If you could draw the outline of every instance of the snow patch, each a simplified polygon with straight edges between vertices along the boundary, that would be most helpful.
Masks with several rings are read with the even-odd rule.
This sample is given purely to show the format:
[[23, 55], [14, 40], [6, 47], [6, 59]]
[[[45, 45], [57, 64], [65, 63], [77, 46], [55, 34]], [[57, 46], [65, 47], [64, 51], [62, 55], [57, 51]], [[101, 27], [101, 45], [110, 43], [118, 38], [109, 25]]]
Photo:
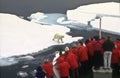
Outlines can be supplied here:
[[[84, 5], [72, 10], [68, 10], [67, 12], [67, 16], [69, 20], [75, 20], [75, 21], [88, 25], [91, 21], [92, 26], [96, 28], [99, 28], [99, 19], [96, 19], [96, 17], [98, 17], [102, 18], [102, 29], [105, 30], [109, 31], [113, 33], [115, 32], [119, 34], [120, 34], [120, 28], [119, 30], [120, 26], [120, 22], [119, 22], [120, 20], [119, 3], [115, 2], [108, 2], [104, 3], [100, 3], [94, 4]], [[96, 21], [93, 21], [94, 20]]]
[[28, 75], [28, 73], [23, 71], [19, 71], [17, 74], [18, 76], [23, 77], [27, 77]]
[[9, 58], [0, 58], [0, 66], [7, 66], [12, 65], [18, 63], [17, 59], [16, 61], [15, 58], [11, 58], [13, 57]]

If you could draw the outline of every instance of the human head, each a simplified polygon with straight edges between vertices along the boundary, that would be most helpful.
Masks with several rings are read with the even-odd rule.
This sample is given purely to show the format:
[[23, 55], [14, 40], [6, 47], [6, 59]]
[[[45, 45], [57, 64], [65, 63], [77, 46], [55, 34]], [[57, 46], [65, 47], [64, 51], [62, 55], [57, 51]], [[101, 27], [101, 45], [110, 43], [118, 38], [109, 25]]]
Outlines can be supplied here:
[[45, 59], [44, 61], [45, 63], [49, 61], [49, 59]]
[[107, 36], [107, 40], [109, 40], [113, 37], [110, 35], [109, 35]]
[[99, 35], [95, 35], [94, 38], [97, 42], [99, 39]]
[[80, 41], [77, 45], [79, 49], [81, 46], [83, 46], [83, 43], [81, 42]]
[[37, 71], [41, 71], [42, 69], [41, 65], [40, 67], [39, 65], [37, 68]]
[[65, 52], [68, 52], [69, 51], [69, 47], [67, 45], [65, 48]]
[[89, 43], [90, 41], [88, 38], [85, 42], [85, 44]]

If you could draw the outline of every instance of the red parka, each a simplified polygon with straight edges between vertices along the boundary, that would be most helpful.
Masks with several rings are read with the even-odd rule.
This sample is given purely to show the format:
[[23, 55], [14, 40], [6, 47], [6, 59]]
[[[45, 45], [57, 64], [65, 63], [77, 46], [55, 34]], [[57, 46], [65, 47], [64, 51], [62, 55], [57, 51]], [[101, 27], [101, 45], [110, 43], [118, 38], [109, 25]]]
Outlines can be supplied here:
[[77, 56], [77, 61], [79, 61], [78, 56], [78, 48], [76, 47], [72, 47], [74, 48], [70, 48], [70, 52], [71, 52]]
[[60, 76], [63, 77], [69, 76], [69, 71], [70, 65], [67, 63], [69, 62], [67, 62], [62, 58], [58, 59], [60, 60], [58, 64], [57, 65], [57, 70], [61, 71], [60, 72]]
[[120, 51], [120, 41], [115, 41], [114, 43], [117, 47]]
[[56, 59], [57, 64], [58, 63], [59, 63], [63, 60], [61, 59], [65, 59], [65, 54], [64, 54], [60, 56]]
[[120, 50], [118, 49], [113, 49], [112, 54], [112, 62], [113, 64], [118, 63], [119, 63], [120, 59]]
[[42, 66], [46, 73], [46, 76], [54, 76], [53, 66], [52, 62], [48, 61], [46, 62], [45, 62]]
[[82, 47], [78, 48], [78, 52], [79, 56], [78, 54], [80, 62], [88, 61], [88, 59], [87, 48], [84, 46], [80, 46]]
[[69, 63], [70, 67], [70, 69], [74, 70], [74, 69], [78, 68], [78, 60], [76, 55], [71, 52], [69, 52], [65, 58], [65, 60]]
[[70, 48], [70, 52], [75, 53], [73, 54], [78, 55], [78, 48], [76, 47], [72, 47], [74, 48]]
[[[105, 39], [101, 39], [100, 42], [102, 44], [102, 46], [105, 41]], [[104, 52], [103, 48], [100, 49], [102, 49], [101, 51], [102, 55]]]
[[94, 47], [94, 51], [101, 51], [99, 52], [103, 53], [102, 43], [103, 44], [100, 40], [98, 41], [92, 41], [92, 43]]
[[86, 46], [88, 50], [90, 56], [93, 56], [94, 54], [94, 47], [92, 43], [90, 42], [86, 44]]

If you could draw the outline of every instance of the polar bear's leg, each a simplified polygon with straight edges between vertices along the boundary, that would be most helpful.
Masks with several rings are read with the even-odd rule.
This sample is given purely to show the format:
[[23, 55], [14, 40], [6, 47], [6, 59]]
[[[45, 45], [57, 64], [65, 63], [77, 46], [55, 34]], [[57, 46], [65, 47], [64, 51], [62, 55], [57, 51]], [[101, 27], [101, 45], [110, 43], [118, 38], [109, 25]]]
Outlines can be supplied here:
[[58, 37], [57, 41], [58, 39], [58, 43], [60, 43], [60, 39]]
[[64, 43], [62, 38], [60, 39], [62, 43]]
[[56, 38], [56, 33], [53, 38], [54, 41]]

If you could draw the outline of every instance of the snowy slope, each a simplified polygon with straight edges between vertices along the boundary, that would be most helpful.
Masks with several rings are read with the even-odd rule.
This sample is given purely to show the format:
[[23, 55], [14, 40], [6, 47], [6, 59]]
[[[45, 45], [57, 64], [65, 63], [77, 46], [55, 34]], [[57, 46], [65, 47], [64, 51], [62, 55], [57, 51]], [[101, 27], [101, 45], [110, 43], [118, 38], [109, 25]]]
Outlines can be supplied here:
[[105, 30], [113, 32], [116, 32], [120, 34], [120, 28], [119, 30], [120, 26], [120, 8], [119, 3], [115, 2], [107, 2], [105, 3], [91, 4], [89, 5], [81, 6], [77, 8], [72, 10], [68, 10], [67, 12], [67, 16], [69, 20], [74, 20], [81, 23], [86, 24], [88, 24], [89, 21], [91, 21], [92, 26], [96, 28], [99, 28], [99, 19], [96, 19], [96, 17], [100, 17], [102, 20], [102, 29]]
[[0, 13], [0, 57], [7, 57], [16, 55], [20, 55], [36, 52], [40, 50], [42, 50], [52, 45], [55, 45], [59, 43], [56, 43], [58, 42], [52, 41], [52, 39], [55, 33], [59, 33], [65, 36], [64, 41], [64, 43], [63, 44], [72, 42], [73, 41], [81, 38], [82, 37], [77, 38], [73, 38], [65, 33], [70, 31], [70, 29], [62, 26], [56, 25], [42, 25], [27, 21], [16, 16], [15, 15], [7, 14]]

